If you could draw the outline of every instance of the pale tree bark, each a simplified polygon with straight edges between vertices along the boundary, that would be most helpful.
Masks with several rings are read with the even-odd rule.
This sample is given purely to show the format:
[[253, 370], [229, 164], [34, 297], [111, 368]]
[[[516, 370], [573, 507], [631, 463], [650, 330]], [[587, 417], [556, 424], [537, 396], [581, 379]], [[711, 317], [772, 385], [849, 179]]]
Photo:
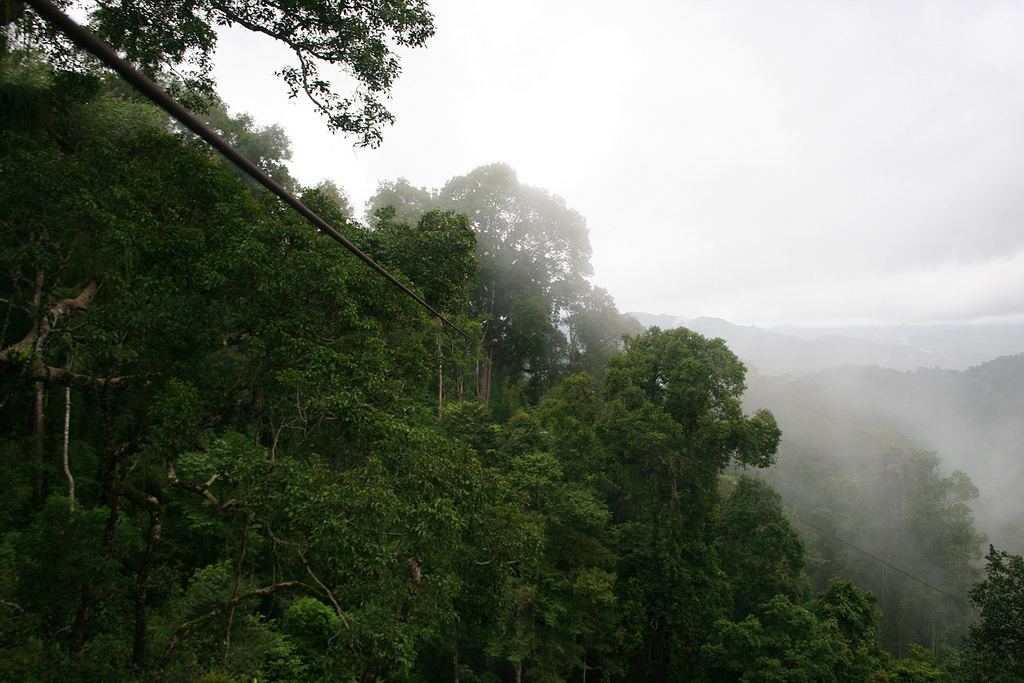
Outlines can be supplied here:
[[[34, 445], [32, 458], [34, 467], [33, 478], [33, 495], [36, 506], [42, 503], [44, 490], [43, 468], [44, 440], [45, 436], [44, 423], [44, 406], [45, 394], [42, 382], [36, 381], [34, 387], [33, 437]], [[32, 330], [23, 340], [11, 348], [22, 354], [27, 354], [38, 347], [46, 334], [39, 331], [48, 323], [50, 315], [43, 315], [41, 310], [45, 277], [42, 269], [36, 271], [35, 285], [33, 293], [33, 310], [35, 317]]]
[[[0, 350], [0, 361], [22, 367], [24, 375], [38, 382], [68, 386], [99, 388], [123, 383], [127, 378], [115, 378], [101, 379], [79, 374], [66, 369], [49, 366], [44, 363], [40, 351], [45, 345], [47, 338], [59, 321], [79, 311], [86, 310], [100, 288], [98, 280], [91, 280], [76, 297], [63, 300], [44, 312], [40, 311], [30, 331], [19, 341]], [[38, 310], [42, 303], [42, 291], [43, 279], [41, 271], [37, 277], [34, 304]], [[37, 386], [37, 403], [39, 390]]]
[[70, 517], [74, 517], [75, 499], [75, 483], [69, 465], [69, 435], [71, 408], [71, 391], [70, 387], [65, 387], [65, 409], [63, 439], [63, 466], [65, 475], [68, 482], [69, 512]]
[[[97, 280], [91, 280], [76, 297], [62, 300], [47, 311], [39, 314], [31, 329], [22, 340], [0, 351], [0, 360], [13, 360], [19, 352], [24, 353], [31, 353], [39, 350], [45, 342], [46, 338], [60, 320], [78, 311], [86, 310], [100, 288]], [[42, 283], [41, 274], [37, 279], [37, 291], [33, 302], [37, 307], [41, 305], [41, 289]]]
[[482, 399], [485, 405], [489, 405], [491, 393], [491, 385], [493, 369], [493, 365], [494, 345], [485, 345], [485, 358], [482, 362], [478, 361], [477, 368], [477, 391], [478, 397]]

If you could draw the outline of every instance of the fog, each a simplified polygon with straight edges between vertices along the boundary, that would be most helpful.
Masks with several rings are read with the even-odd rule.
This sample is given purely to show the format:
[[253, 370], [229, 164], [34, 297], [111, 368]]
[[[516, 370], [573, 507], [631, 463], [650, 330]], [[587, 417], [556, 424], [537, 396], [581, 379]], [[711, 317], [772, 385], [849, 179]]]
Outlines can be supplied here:
[[[1011, 348], [1023, 330], [1003, 327], [986, 334], [976, 329], [944, 330], [941, 337], [963, 344], [945, 356], [932, 352], [924, 357], [958, 363], [969, 357], [979, 360], [968, 368], [931, 367], [911, 369], [892, 367], [922, 357], [923, 352], [907, 343], [898, 346], [855, 339], [856, 330], [831, 330], [832, 334], [811, 340], [730, 325], [724, 321], [691, 320], [691, 325], [706, 334], [725, 337], [732, 348], [749, 366], [747, 409], [769, 408], [776, 415], [784, 436], [779, 458], [780, 470], [813, 450], [855, 475], [875, 466], [890, 437], [906, 438], [915, 448], [936, 453], [940, 476], [949, 477], [956, 469], [965, 472], [979, 489], [979, 498], [968, 502], [976, 517], [976, 527], [997, 547], [1018, 554], [1024, 551], [1024, 499], [1019, 495], [1024, 485], [1024, 422], [1024, 354], [999, 354], [1000, 350]], [[881, 442], [865, 447], [875, 434]], [[934, 333], [920, 338], [935, 340]]]
[[405, 177], [413, 186], [434, 188], [485, 163], [505, 162], [516, 168], [522, 181], [560, 195], [589, 220], [596, 284], [607, 289], [622, 309], [724, 318], [740, 324], [783, 325], [1021, 322], [1024, 317], [1024, 198], [1019, 189], [1024, 175], [1024, 41], [1024, 4], [1000, 1], [973, 3], [878, 2], [823, 4], [787, 0], [767, 5], [744, 0], [711, 3], [644, 0], [628, 7], [602, 2], [517, 3], [515, 7], [464, 0], [431, 0], [438, 32], [425, 49], [401, 53], [403, 72], [388, 104], [398, 118], [378, 150], [353, 150], [350, 140], [330, 136], [307, 102], [292, 99], [272, 74], [290, 59], [286, 50], [241, 31], [223, 32], [217, 58], [220, 92], [235, 111], [249, 111], [259, 122], [282, 124], [294, 141], [293, 175], [308, 185], [328, 177], [347, 190], [358, 207], [375, 192], [377, 181]]

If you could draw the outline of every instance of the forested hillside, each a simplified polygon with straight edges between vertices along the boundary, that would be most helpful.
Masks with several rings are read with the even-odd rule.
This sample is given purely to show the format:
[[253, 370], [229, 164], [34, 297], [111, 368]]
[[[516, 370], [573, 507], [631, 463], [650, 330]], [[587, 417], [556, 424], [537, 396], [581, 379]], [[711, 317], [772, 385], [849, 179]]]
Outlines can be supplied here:
[[[384, 182], [363, 225], [333, 183], [304, 188], [287, 174], [284, 131], [257, 128], [206, 92], [207, 120], [300, 194], [304, 202], [471, 337], [468, 342], [175, 125], [101, 72], [5, 44], [0, 59], [0, 305], [0, 461], [7, 485], [0, 511], [0, 679], [43, 681], [717, 681], [1018, 680], [1021, 558], [992, 550], [979, 570], [983, 547], [968, 508], [977, 491], [962, 473], [943, 474], [934, 455], [877, 425], [856, 422], [819, 449], [790, 453], [770, 405], [744, 410], [748, 370], [724, 342], [684, 329], [643, 331], [591, 282], [590, 248], [585, 219], [548, 190], [527, 186], [503, 163], [477, 168], [435, 192]], [[372, 138], [381, 115], [368, 98], [372, 121], [335, 107], [333, 124]], [[945, 596], [850, 552], [841, 537], [949, 592]], [[412, 44], [429, 34], [425, 16], [385, 14]], [[376, 73], [359, 59], [377, 56], [371, 45], [352, 58], [381, 95], [394, 72]], [[121, 43], [120, 48], [158, 72], [145, 58], [177, 43]], [[134, 15], [118, 5], [98, 24], [114, 37]], [[801, 529], [782, 495], [811, 497], [799, 510], [819, 531]], [[783, 409], [827, 410], [827, 403], [796, 396]], [[195, 5], [202, 17], [237, 7]], [[835, 514], [815, 497], [848, 506]]]
[[934, 649], [942, 644], [955, 645], [976, 616], [967, 603], [968, 589], [982, 577], [979, 564], [985, 539], [975, 528], [972, 508], [980, 494], [966, 473], [950, 469], [935, 452], [924, 448], [892, 422], [864, 418], [813, 383], [780, 378], [753, 377], [746, 405], [771, 404], [784, 433], [777, 465], [765, 475], [799, 520], [797, 527], [807, 541], [809, 555], [813, 559], [807, 571], [813, 586], [823, 586], [831, 576], [842, 575], [879, 596], [883, 645], [891, 651], [906, 655], [912, 642]]
[[899, 372], [878, 368], [836, 368], [816, 374], [807, 379], [822, 386], [830, 395], [841, 397], [854, 413], [868, 419], [885, 418], [898, 423], [920, 444], [939, 453], [949, 470], [958, 469], [968, 473], [982, 491], [976, 506], [980, 524], [996, 544], [1019, 554], [1024, 552], [1024, 502], [1018, 493], [1024, 483], [1024, 461], [1020, 458], [1024, 427], [1020, 419], [1024, 405], [1024, 355], [1002, 357], [962, 371], [923, 368], [912, 372]]

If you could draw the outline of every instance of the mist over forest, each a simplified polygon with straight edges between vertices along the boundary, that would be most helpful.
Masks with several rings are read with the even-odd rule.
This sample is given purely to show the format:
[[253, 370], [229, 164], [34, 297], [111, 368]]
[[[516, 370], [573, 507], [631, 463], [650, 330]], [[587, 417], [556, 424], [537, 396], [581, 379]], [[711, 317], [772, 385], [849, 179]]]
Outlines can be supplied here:
[[[399, 66], [392, 49], [423, 46], [435, 28], [423, 1], [354, 6], [310, 0], [282, 6], [261, 2], [76, 6], [93, 30], [123, 58], [161, 84], [193, 113], [168, 115], [95, 63], [47, 2], [5, 3], [0, 60], [0, 461], [6, 488], [0, 507], [0, 679], [33, 681], [343, 681], [347, 683], [642, 681], [884, 681], [965, 683], [1024, 680], [1024, 510], [1020, 498], [1024, 355], [1015, 355], [1022, 329], [757, 330], [716, 319], [623, 313], [596, 280], [588, 219], [554, 190], [525, 183], [512, 165], [496, 162], [465, 170], [434, 189], [399, 178], [382, 180], [365, 207], [354, 207], [339, 178], [306, 184], [291, 174], [288, 131], [231, 111], [210, 77], [217, 25], [237, 24], [287, 43], [301, 61], [279, 73], [294, 95], [307, 95], [331, 128], [372, 148], [392, 118], [385, 105]], [[342, 63], [358, 86], [346, 97], [317, 68]], [[249, 161], [210, 149], [208, 128]]]
[[[734, 325], [719, 319], [691, 319], [636, 313], [632, 314], [645, 325], [679, 323], [708, 336], [722, 337], [753, 372], [745, 402], [750, 408], [771, 408], [783, 430], [780, 461], [792, 450], [811, 446], [835, 449], [831, 435], [840, 430], [836, 422], [857, 422], [895, 427], [923, 448], [937, 453], [943, 472], [964, 471], [980, 489], [980, 497], [972, 503], [979, 529], [998, 546], [1019, 554], [1024, 551], [1024, 501], [1018, 493], [1024, 485], [1024, 424], [1020, 419], [1024, 408], [1024, 325], [914, 326], [879, 328], [802, 328], [791, 326], [768, 330]], [[797, 407], [779, 392], [801, 391], [818, 396]], [[814, 410], [814, 402], [822, 400], [836, 407], [825, 417]]]

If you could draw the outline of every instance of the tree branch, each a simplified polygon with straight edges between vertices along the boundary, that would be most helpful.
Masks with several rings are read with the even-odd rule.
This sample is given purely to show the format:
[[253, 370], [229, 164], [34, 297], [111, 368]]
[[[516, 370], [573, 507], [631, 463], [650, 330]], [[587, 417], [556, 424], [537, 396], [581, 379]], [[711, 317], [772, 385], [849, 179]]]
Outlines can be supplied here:
[[326, 594], [334, 608], [342, 623], [346, 628], [350, 628], [348, 620], [331, 592], [320, 580], [313, 572], [301, 550], [296, 549], [296, 553], [305, 567], [309, 575]]
[[197, 493], [214, 505], [218, 512], [223, 513], [232, 508], [237, 507], [250, 507], [250, 504], [246, 501], [231, 499], [222, 503], [208, 490], [220, 476], [227, 476], [222, 473], [213, 475], [203, 486], [189, 481], [180, 480], [177, 476], [172, 462], [168, 461], [166, 465], [166, 472], [169, 483], [173, 486]]
[[315, 588], [304, 583], [296, 581], [290, 581], [273, 584], [262, 588], [247, 592], [235, 598], [226, 601], [206, 615], [185, 623], [178, 627], [173, 634], [165, 650], [161, 661], [160, 668], [165, 668], [169, 662], [174, 648], [193, 631], [214, 619], [218, 616], [242, 603], [255, 598], [267, 596], [283, 590], [295, 590], [303, 592], [323, 602], [329, 602], [328, 597]]
[[127, 499], [144, 509], [152, 515], [163, 515], [163, 507], [155, 497], [144, 493], [123, 481], [119, 481], [114, 484], [114, 493]]
[[99, 282], [93, 278], [86, 286], [77, 297], [65, 299], [58, 303], [47, 311], [29, 333], [19, 342], [0, 352], [0, 359], [7, 360], [10, 354], [17, 355], [18, 352], [26, 353], [39, 347], [59, 320], [75, 312], [86, 309], [94, 297], [99, 288]]
[[[27, 376], [36, 381], [74, 388], [89, 388], [93, 389], [105, 387], [109, 388], [122, 386], [135, 379], [140, 379], [144, 375], [106, 378], [99, 378], [74, 372], [66, 369], [48, 366], [36, 360], [29, 363]], [[7, 353], [14, 347], [10, 347], [0, 353], [0, 360], [16, 363], [24, 358], [17, 355], [17, 351], [8, 357]]]

